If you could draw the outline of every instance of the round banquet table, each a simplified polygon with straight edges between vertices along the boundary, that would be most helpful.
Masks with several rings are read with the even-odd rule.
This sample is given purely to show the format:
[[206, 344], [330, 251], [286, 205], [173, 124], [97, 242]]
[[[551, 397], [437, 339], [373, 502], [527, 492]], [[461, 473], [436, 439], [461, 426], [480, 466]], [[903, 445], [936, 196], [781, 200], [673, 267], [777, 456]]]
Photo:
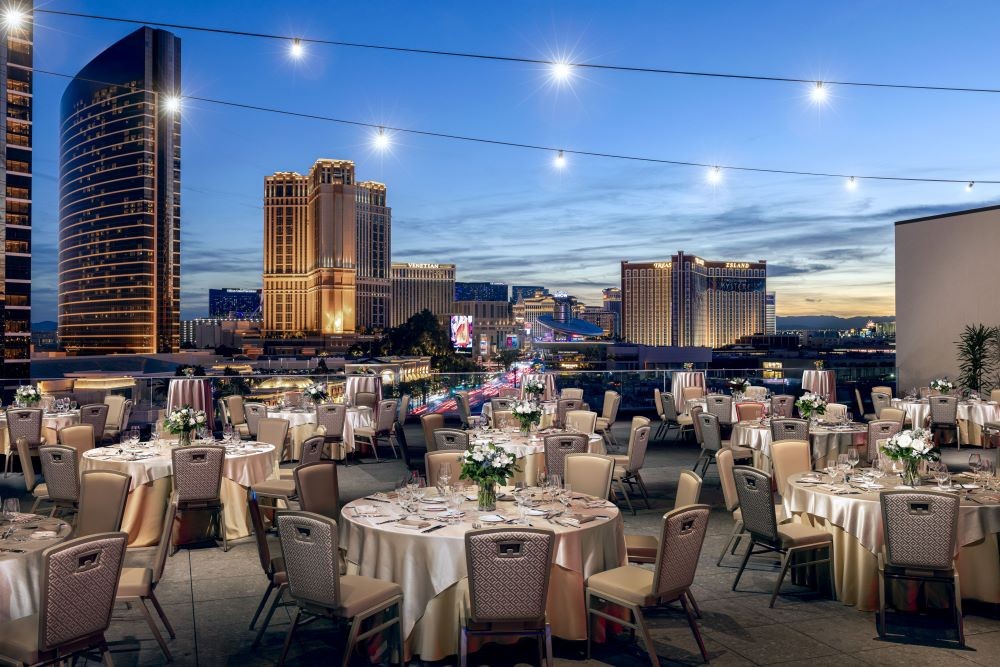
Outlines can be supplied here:
[[382, 400], [382, 381], [380, 376], [376, 375], [352, 375], [347, 377], [345, 389], [345, 399], [348, 405], [353, 405], [355, 401], [355, 397], [358, 392], [374, 393], [377, 401]]
[[554, 374], [550, 372], [544, 373], [526, 373], [522, 375], [521, 381], [520, 398], [523, 400], [527, 398], [524, 389], [526, 382], [530, 380], [536, 380], [542, 383], [544, 387], [544, 392], [542, 396], [543, 401], [552, 401], [556, 400], [557, 394]]
[[[542, 411], [539, 428], [544, 429], [551, 427], [554, 422], [558, 403], [557, 401], [543, 401], [539, 403]], [[492, 426], [492, 404], [488, 402], [482, 405], [481, 409], [481, 413], [489, 422]]]
[[[521, 434], [518, 428], [503, 431], [495, 430], [470, 432], [470, 440], [474, 444], [491, 442], [516, 456], [517, 471], [509, 482], [524, 482], [529, 486], [535, 485], [540, 471], [545, 470], [544, 443], [544, 436], [549, 435], [569, 434], [570, 432], [553, 429], [545, 429], [527, 436]], [[605, 454], [604, 439], [598, 434], [589, 434], [588, 453]]]
[[829, 402], [836, 402], [836, 380], [835, 371], [831, 370], [804, 370], [802, 378], [802, 388], [807, 391], [817, 394], [823, 397]]
[[700, 387], [707, 392], [705, 377], [705, 373], [700, 371], [676, 371], [671, 374], [671, 391], [674, 395], [675, 405], [678, 412], [686, 412], [686, 408], [683, 397], [683, 389], [689, 387]]
[[[831, 456], [835, 461], [838, 454], [849, 452], [850, 448], [867, 449], [867, 425], [852, 423], [830, 425], [810, 424], [809, 438], [814, 469], [823, 469]], [[730, 441], [733, 446], [744, 446], [754, 450], [754, 466], [766, 472], [771, 472], [770, 451], [772, 439], [769, 419], [738, 422], [734, 425]]]
[[[1000, 422], [1000, 405], [993, 401], [969, 400], [963, 400], [958, 402], [957, 411], [961, 444], [981, 445], [982, 428], [986, 423], [995, 422]], [[930, 416], [929, 403], [927, 399], [906, 399], [892, 398], [891, 403], [892, 407], [902, 409], [914, 427], [921, 427]]]
[[[390, 520], [406, 514], [395, 502], [377, 502], [361, 499], [344, 506], [339, 524], [340, 547], [346, 550], [348, 572], [397, 583], [403, 588], [402, 626], [406, 660], [418, 655], [424, 660], [440, 660], [458, 652], [457, 638], [462, 602], [467, 593], [467, 573], [464, 536], [483, 513], [475, 511], [475, 502], [466, 500], [461, 508], [465, 515], [459, 523], [429, 532], [424, 528], [406, 528]], [[597, 509], [588, 509], [582, 501], [575, 501], [570, 511], [584, 515], [604, 516], [575, 527], [550, 522], [543, 517], [529, 517], [533, 526], [554, 531], [555, 539], [547, 611], [553, 634], [564, 639], [581, 640], [587, 637], [587, 621], [584, 599], [584, 582], [593, 574], [626, 564], [623, 521], [617, 508], [609, 502]], [[380, 514], [375, 517], [358, 516], [354, 510], [358, 504], [373, 504]], [[514, 503], [501, 502], [496, 507], [501, 516], [512, 517], [517, 511]], [[427, 520], [428, 527], [442, 524], [434, 520]], [[501, 526], [510, 525], [482, 523], [483, 527]]]
[[[301, 458], [302, 442], [317, 433], [318, 427], [318, 420], [315, 408], [295, 408], [293, 409], [268, 409], [268, 417], [285, 419], [289, 421], [289, 437], [291, 441], [291, 459], [297, 461]], [[358, 407], [348, 407], [345, 414], [344, 427], [342, 435], [344, 441], [336, 445], [336, 451], [330, 452], [330, 458], [337, 460], [343, 460], [347, 454], [354, 451], [354, 429], [360, 426], [372, 426], [374, 422], [374, 414], [371, 408], [364, 406]]]
[[[73, 529], [62, 520], [29, 514], [17, 514], [14, 519], [15, 531], [9, 538], [0, 540], [0, 623], [37, 613], [43, 564], [42, 554], [44, 550], [65, 540]], [[54, 531], [54, 536], [42, 537], [31, 537], [37, 531]], [[0, 531], [6, 531], [11, 525], [5, 520], [0, 522]]]
[[211, 425], [214, 421], [214, 413], [212, 397], [212, 387], [209, 379], [185, 378], [174, 378], [169, 381], [167, 400], [167, 410], [168, 414], [174, 409], [184, 406], [189, 406], [197, 410], [202, 410], [206, 413], [207, 423]]
[[[77, 424], [80, 420], [80, 413], [78, 409], [65, 412], [47, 412], [43, 413], [41, 433], [47, 443], [54, 444], [59, 442], [58, 434], [63, 428]], [[0, 429], [2, 429], [2, 439], [3, 451], [5, 455], [11, 448], [7, 427], [6, 412], [0, 412]]]
[[[881, 509], [877, 490], [845, 495], [830, 491], [822, 485], [802, 483], [798, 481], [802, 474], [792, 475], [783, 494], [785, 511], [794, 521], [822, 529], [832, 534], [834, 539], [834, 569], [838, 600], [869, 612], [878, 608], [878, 572], [876, 555], [883, 547]], [[959, 511], [957, 564], [962, 598], [1000, 604], [1000, 556], [997, 539], [1000, 528], [1000, 494], [994, 492], [974, 491], [975, 501], [963, 501]], [[887, 476], [880, 481], [888, 490], [899, 485], [901, 480], [894, 476]], [[935, 491], [937, 486], [919, 486], [920, 490]]]
[[[177, 445], [175, 441], [161, 440], [151, 445], [121, 449], [117, 446], [97, 448], [85, 452], [81, 459], [81, 471], [94, 470], [112, 470], [128, 474], [132, 480], [121, 529], [129, 535], [128, 547], [154, 546], [158, 543], [163, 527], [163, 517], [172, 492], [172, 479], [173, 473], [171, 451]], [[231, 540], [251, 535], [252, 527], [246, 501], [246, 492], [249, 487], [277, 475], [277, 464], [274, 446], [266, 443], [244, 442], [242, 447], [228, 448], [224, 465], [220, 496], [225, 505], [224, 522], [227, 539]], [[177, 543], [193, 541], [196, 535], [203, 536], [209, 534], [207, 513], [192, 513], [187, 517], [183, 516], [176, 535]]]

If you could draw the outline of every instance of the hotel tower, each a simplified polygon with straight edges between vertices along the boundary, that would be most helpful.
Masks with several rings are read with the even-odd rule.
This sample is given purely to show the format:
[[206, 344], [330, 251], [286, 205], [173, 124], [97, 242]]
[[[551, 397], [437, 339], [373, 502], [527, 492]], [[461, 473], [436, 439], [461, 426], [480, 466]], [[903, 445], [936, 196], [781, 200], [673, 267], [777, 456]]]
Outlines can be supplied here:
[[181, 56], [179, 39], [168, 32], [143, 26], [108, 48], [84, 67], [68, 86], [61, 101], [60, 150], [60, 202], [58, 284], [58, 331], [66, 351], [77, 354], [170, 353], [179, 350], [180, 242], [180, 113], [169, 101], [180, 93]]

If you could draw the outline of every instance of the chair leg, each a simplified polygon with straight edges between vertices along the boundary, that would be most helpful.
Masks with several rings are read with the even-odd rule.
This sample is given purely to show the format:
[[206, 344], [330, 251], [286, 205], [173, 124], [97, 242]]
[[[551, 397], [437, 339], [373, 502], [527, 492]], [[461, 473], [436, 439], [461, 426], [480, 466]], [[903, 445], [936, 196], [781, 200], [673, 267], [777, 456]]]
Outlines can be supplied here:
[[886, 581], [883, 573], [880, 568], [879, 575], [878, 589], [879, 595], [879, 605], [876, 620], [877, 631], [880, 638], [884, 638], [886, 634], [885, 613], [886, 615]]
[[224, 517], [224, 503], [220, 503], [220, 507], [217, 513], [217, 524], [222, 537], [224, 552], [228, 552], [228, 542]]
[[347, 641], [345, 647], [345, 651], [342, 663], [342, 667], [349, 667], [350, 660], [355, 649], [357, 639], [363, 619], [359, 616], [356, 616], [352, 621]]
[[649, 499], [648, 493], [643, 480], [639, 471], [638, 470], [633, 474], [637, 482], [645, 503], [647, 507], [647, 509], [651, 509], [651, 505]]
[[752, 554], [754, 543], [752, 539], [738, 571], [732, 586], [733, 591], [737, 591], [737, 586], [748, 562]]
[[[709, 658], [697, 622], [686, 600], [686, 596], [691, 596], [689, 591], [679, 597], [681, 604], [686, 614], [689, 625], [698, 645], [704, 662], [708, 664]], [[692, 596], [691, 601], [696, 611], [697, 609]]]
[[295, 631], [300, 620], [301, 614], [301, 609], [297, 609], [292, 624], [287, 633], [284, 643], [282, 652], [278, 662], [279, 667], [283, 666]]
[[41, 502], [42, 498], [39, 497], [35, 499], [35, 500], [30, 511], [31, 514], [36, 514], [37, 512], [36, 511], [38, 507]]
[[689, 589], [684, 593], [690, 603], [691, 606], [696, 617], [700, 619], [702, 616], [700, 609], [693, 595]]
[[151, 601], [171, 639], [175, 639], [176, 635], [174, 630], [167, 617], [155, 594], [151, 591], [148, 599]]
[[545, 663], [546, 667], [554, 667], [554, 658], [552, 646], [552, 635], [551, 626], [546, 622], [545, 629], [545, 639], [546, 659]]
[[263, 622], [258, 630], [257, 634], [250, 648], [256, 648], [259, 644], [269, 624], [275, 610], [279, 607], [286, 587], [284, 586], [280, 586], [275, 597], [273, 599], [267, 614]]
[[659, 660], [656, 649], [641, 610], [637, 605], [631, 608], [637, 626], [641, 635], [652, 665], [654, 667], [659, 667]]
[[632, 505], [627, 491], [624, 484], [622, 483], [621, 479], [616, 479], [620, 491], [629, 509], [633, 515], [636, 515], [636, 511]]
[[777, 580], [768, 607], [773, 608], [776, 599], [780, 591], [781, 586], [785, 577], [791, 562], [791, 557], [794, 550], [790, 549], [783, 554], [781, 570]]
[[591, 612], [592, 608], [592, 596], [589, 590], [585, 590], [586, 618], [587, 627], [586, 638], [586, 658], [589, 662], [591, 658], [591, 646], [592, 624], [592, 616]]
[[137, 606], [141, 609], [143, 615], [160, 648], [169, 663], [173, 661], [172, 655], [169, 650], [146, 605], [143, 599], [139, 597]]
[[114, 667], [114, 665], [112, 657], [111, 652], [106, 642], [102, 642], [100, 649], [101, 654], [103, 662], [106, 667]]
[[249, 626], [249, 630], [253, 630], [260, 615], [265, 607], [270, 596], [275, 587], [274, 582], [270, 582], [262, 597]]
[[735, 522], [733, 533], [732, 533], [729, 540], [723, 549], [717, 561], [717, 567], [720, 566], [728, 551], [732, 549], [731, 553], [735, 553], [735, 548], [742, 538], [743, 526], [742, 522]]
[[698, 458], [692, 467], [692, 471], [696, 471], [704, 458], [705, 458], [705, 450], [703, 449], [700, 454]]
[[468, 653], [468, 644], [467, 629], [463, 626], [460, 630], [460, 648], [459, 663], [460, 667], [467, 667]]

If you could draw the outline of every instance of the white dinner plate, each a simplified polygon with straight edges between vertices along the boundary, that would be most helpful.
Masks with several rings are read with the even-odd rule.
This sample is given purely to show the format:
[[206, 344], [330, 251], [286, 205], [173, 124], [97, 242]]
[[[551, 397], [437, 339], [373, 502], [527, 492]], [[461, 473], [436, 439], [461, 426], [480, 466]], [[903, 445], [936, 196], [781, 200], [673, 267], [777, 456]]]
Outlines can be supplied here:
[[546, 516], [547, 512], [537, 509], [530, 508], [525, 511], [526, 515], [535, 516]]
[[431, 497], [429, 498], [423, 498], [419, 501], [423, 503], [434, 504], [439, 504], [447, 502], [444, 498], [440, 497]]
[[480, 521], [487, 523], [501, 523], [506, 522], [504, 518], [498, 515], [492, 514], [488, 514], [480, 517]]

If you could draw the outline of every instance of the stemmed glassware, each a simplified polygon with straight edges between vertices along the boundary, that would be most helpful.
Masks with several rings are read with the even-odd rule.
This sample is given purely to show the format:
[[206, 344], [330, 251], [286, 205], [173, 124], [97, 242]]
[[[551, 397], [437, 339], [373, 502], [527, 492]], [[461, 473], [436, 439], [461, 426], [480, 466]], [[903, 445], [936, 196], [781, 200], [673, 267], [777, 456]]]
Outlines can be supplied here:
[[949, 471], [947, 465], [942, 462], [932, 463], [934, 478], [940, 490], [949, 490], [951, 487], [951, 476]]
[[3, 500], [3, 517], [7, 522], [12, 523], [20, 512], [19, 498], [11, 497]]
[[973, 472], [973, 477], [976, 482], [978, 482], [983, 463], [982, 455], [976, 451], [969, 456], [969, 466]]

